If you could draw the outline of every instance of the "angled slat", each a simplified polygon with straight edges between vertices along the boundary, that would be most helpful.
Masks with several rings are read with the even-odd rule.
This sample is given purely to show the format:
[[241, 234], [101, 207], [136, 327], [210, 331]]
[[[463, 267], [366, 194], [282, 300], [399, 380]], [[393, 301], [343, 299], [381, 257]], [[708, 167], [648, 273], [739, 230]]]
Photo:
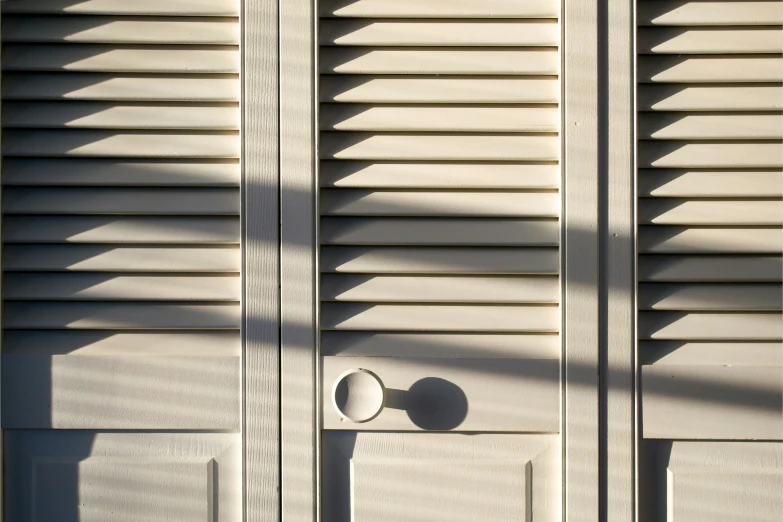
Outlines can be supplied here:
[[783, 343], [767, 342], [748, 342], [744, 343], [730, 342], [685, 342], [647, 341], [640, 344], [641, 364], [652, 366], [690, 365], [703, 366], [783, 366]]
[[90, 245], [24, 245], [11, 244], [5, 246], [3, 252], [3, 270], [7, 272], [34, 271], [55, 272], [59, 271], [130, 272], [228, 272], [235, 273], [240, 271], [240, 252], [238, 247], [164, 247], [140, 246]]
[[704, 311], [778, 311], [783, 309], [783, 286], [778, 284], [651, 284], [640, 284], [638, 301], [640, 310], [681, 310]]
[[94, 102], [31, 102], [11, 102], [3, 104], [3, 116], [2, 125], [6, 128], [64, 128], [95, 129], [172, 130], [176, 129], [191, 130], [239, 130], [240, 120], [239, 106], [233, 105], [219, 105], [215, 106], [188, 104], [170, 105], [120, 105], [116, 103]]
[[724, 139], [728, 140], [749, 139], [783, 139], [783, 116], [776, 114], [731, 115], [655, 114], [640, 114], [638, 122], [638, 138], [643, 139], [712, 140]]
[[662, 170], [641, 169], [638, 174], [638, 196], [671, 197], [783, 197], [783, 170], [758, 171], [747, 170], [743, 171]]
[[12, 156], [79, 157], [178, 158], [238, 158], [240, 147], [238, 136], [235, 132], [212, 133], [140, 132], [119, 132], [92, 130], [10, 130], [4, 132], [3, 141], [4, 155]]
[[351, 74], [440, 74], [465, 75], [558, 75], [559, 65], [558, 52], [553, 49], [494, 49], [490, 50], [476, 49], [436, 49], [424, 48], [420, 49], [376, 48], [343, 48], [325, 47], [320, 50], [319, 72], [324, 73]]
[[3, 185], [60, 186], [222, 186], [239, 187], [240, 170], [238, 161], [233, 160], [221, 161], [178, 161], [146, 160], [126, 161], [111, 159], [74, 159], [3, 158]]
[[435, 104], [480, 103], [487, 104], [510, 103], [557, 103], [559, 96], [559, 81], [555, 78], [538, 79], [534, 78], [463, 78], [441, 77], [410, 77], [336, 76], [325, 75], [320, 77], [319, 88], [319, 99], [324, 102], [375, 103], [430, 103]]
[[3, 220], [3, 238], [6, 243], [105, 243], [198, 244], [239, 244], [239, 219], [234, 217], [127, 217], [53, 216], [43, 217], [9, 216]]
[[329, 159], [384, 160], [460, 160], [555, 161], [559, 158], [559, 145], [557, 136], [494, 135], [429, 135], [350, 133], [325, 132], [321, 134], [320, 150], [321, 158]]
[[676, 225], [682, 224], [703, 225], [783, 225], [783, 203], [779, 200], [774, 201], [749, 199], [743, 200], [694, 200], [650, 198], [640, 200], [638, 210], [638, 224], [647, 224]]
[[711, 86], [671, 85], [644, 84], [638, 86], [637, 99], [637, 106], [640, 111], [718, 111], [722, 112], [741, 111], [780, 111], [783, 107], [783, 86], [773, 85]]
[[321, 193], [320, 215], [364, 216], [495, 216], [538, 217], [559, 217], [559, 195], [555, 193], [493, 192], [458, 192], [428, 191], [406, 192], [324, 189]]
[[639, 258], [638, 277], [640, 281], [660, 282], [783, 282], [783, 259], [779, 256], [738, 256], [722, 255], [680, 256], [670, 255], [662, 256], [644, 255]]
[[8, 329], [90, 329], [94, 330], [113, 329], [136, 330], [178, 329], [191, 330], [238, 329], [240, 325], [240, 303], [191, 304], [115, 303], [43, 302], [26, 303], [22, 302], [9, 302], [4, 305], [3, 316], [4, 327]]
[[557, 221], [505, 219], [417, 219], [384, 218], [380, 219], [362, 218], [321, 218], [321, 244], [346, 245], [411, 245], [434, 246], [438, 245], [515, 246], [558, 246], [559, 226]]
[[320, 296], [323, 301], [348, 301], [388, 303], [529, 303], [557, 303], [559, 298], [559, 286], [557, 277], [502, 277], [388, 276], [368, 276], [325, 274], [321, 278]]
[[352, 188], [445, 188], [456, 189], [479, 188], [512, 189], [557, 189], [560, 183], [560, 171], [558, 165], [536, 165], [512, 163], [413, 163], [321, 161], [320, 166], [319, 179], [321, 187]]
[[3, 276], [3, 298], [7, 300], [96, 301], [155, 301], [164, 300], [187, 301], [240, 301], [241, 287], [238, 275], [224, 276], [197, 276], [193, 275], [181, 276], [145, 276], [125, 274], [35, 274], [14, 273]]
[[659, 168], [779, 168], [783, 167], [783, 144], [776, 142], [761, 143], [757, 142], [723, 143], [694, 143], [670, 141], [672, 142], [646, 143], [639, 146], [638, 163], [640, 168], [654, 167]]
[[783, 316], [778, 313], [698, 313], [645, 311], [639, 313], [639, 339], [701, 341], [780, 341], [783, 337]]
[[638, 1], [637, 21], [639, 25], [688, 26], [713, 26], [728, 25], [732, 26], [753, 25], [783, 25], [783, 13], [781, 9], [779, 0], [753, 1], [741, 0], [733, 1], [668, 0], [664, 1]]
[[319, 125], [322, 130], [378, 131], [491, 132], [557, 132], [559, 125], [559, 116], [557, 108], [504, 107], [449, 107], [395, 106], [391, 107], [360, 105], [321, 104], [319, 116]]
[[162, 102], [166, 101], [185, 102], [238, 102], [240, 93], [239, 79], [235, 75], [217, 76], [187, 75], [182, 76], [164, 75], [134, 77], [129, 75], [78, 73], [7, 73], [3, 75], [2, 90], [3, 100], [85, 100]]
[[557, 274], [559, 265], [558, 249], [553, 248], [544, 249], [524, 248], [499, 248], [483, 247], [479, 248], [397, 247], [322, 247], [320, 259], [320, 269], [324, 272], [355, 273], [410, 274]]
[[175, 18], [125, 18], [94, 16], [85, 17], [79, 16], [57, 17], [4, 17], [2, 24], [2, 37], [4, 42], [57, 42], [90, 43], [147, 44], [170, 44], [239, 45], [239, 25], [235, 19]]
[[748, 54], [783, 53], [783, 32], [778, 28], [728, 29], [694, 28], [683, 29], [677, 28], [640, 28], [637, 34], [637, 51], [641, 54], [653, 53], [661, 54]]
[[4, 46], [2, 54], [2, 70], [19, 71], [65, 71], [88, 72], [179, 73], [213, 73], [218, 74], [235, 73], [239, 72], [239, 54], [235, 47], [227, 46], [182, 46], [163, 46], [123, 47], [87, 44], [55, 45], [38, 45], [10, 44]]
[[783, 250], [783, 230], [779, 227], [738, 227], [730, 228], [708, 227], [645, 226], [639, 228], [639, 253], [674, 254], [678, 253], [687, 254], [716, 254], [725, 253], [748, 254], [780, 254]]
[[638, 62], [637, 77], [639, 82], [670, 83], [686, 83], [690, 82], [713, 83], [742, 83], [779, 82], [783, 81], [783, 61], [778, 56], [768, 57], [745, 56], [723, 57], [680, 57], [648, 56]]
[[223, 188], [185, 188], [181, 189], [149, 188], [144, 189], [130, 188], [9, 188], [3, 191], [3, 211], [8, 214], [91, 214], [188, 215], [239, 215], [240, 200], [238, 190]]
[[437, 0], [326, 0], [319, 3], [319, 15], [325, 17], [351, 17], [431, 18], [557, 18], [559, 11], [559, 4], [551, 0], [534, 0], [523, 2], [512, 0], [465, 0], [458, 2], [445, 2]]
[[319, 22], [319, 45], [398, 46], [558, 46], [560, 36], [558, 24], [554, 20], [550, 21], [539, 20], [533, 21], [449, 21], [445, 20], [429, 21], [396, 21], [325, 19]]
[[231, 16], [235, 17], [239, 15], [240, 5], [237, 0], [135, 0], [131, 2], [124, 0], [16, 0], [12, 2], [3, 3], [2, 9], [3, 13], [24, 13], [47, 14], [54, 13], [120, 15], [160, 15], [183, 16]]
[[555, 306], [458, 306], [414, 305], [367, 305], [340, 303], [321, 303], [321, 328], [329, 330], [427, 331], [480, 332], [556, 332], [559, 324], [559, 309]]

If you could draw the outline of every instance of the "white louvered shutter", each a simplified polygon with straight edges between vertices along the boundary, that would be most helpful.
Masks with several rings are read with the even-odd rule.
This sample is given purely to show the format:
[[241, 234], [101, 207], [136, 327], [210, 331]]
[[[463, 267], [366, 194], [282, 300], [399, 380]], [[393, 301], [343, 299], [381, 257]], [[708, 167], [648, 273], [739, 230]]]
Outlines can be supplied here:
[[783, 58], [783, 3], [778, 1], [668, 2], [638, 1], [638, 203], [639, 355], [642, 366], [640, 508], [647, 520], [730, 521], [776, 521], [783, 510], [783, 485], [780, 442], [781, 426], [782, 250], [783, 140]]
[[241, 512], [240, 456], [239, 103], [239, 1], [229, 0], [82, 1], [24, 0], [2, 3], [3, 358], [2, 367], [2, 412], [6, 438], [6, 504], [8, 521], [37, 520], [237, 520]]

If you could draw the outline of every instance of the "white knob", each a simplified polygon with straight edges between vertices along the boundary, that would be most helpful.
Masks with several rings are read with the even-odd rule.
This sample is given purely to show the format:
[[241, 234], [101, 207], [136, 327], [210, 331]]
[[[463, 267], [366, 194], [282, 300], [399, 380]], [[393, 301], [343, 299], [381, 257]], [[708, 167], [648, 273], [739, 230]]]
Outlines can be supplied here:
[[357, 423], [363, 423], [371, 420], [381, 413], [385, 402], [385, 388], [381, 380], [373, 373], [364, 369], [351, 369], [342, 374], [335, 382], [332, 395], [334, 407], [341, 416], [350, 421]]

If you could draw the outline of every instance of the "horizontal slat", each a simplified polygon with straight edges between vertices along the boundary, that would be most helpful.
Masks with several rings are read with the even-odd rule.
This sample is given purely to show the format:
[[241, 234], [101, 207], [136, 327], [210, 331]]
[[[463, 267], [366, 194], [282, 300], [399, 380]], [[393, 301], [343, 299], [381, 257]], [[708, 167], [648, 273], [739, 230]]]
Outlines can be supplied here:
[[761, 228], [749, 228], [745, 227], [729, 228], [696, 228], [678, 227], [648, 226], [639, 228], [639, 252], [663, 254], [676, 253], [726, 253], [757, 254], [765, 253], [780, 254], [783, 249], [783, 233], [779, 227]]
[[708, 342], [647, 341], [640, 344], [640, 362], [644, 365], [667, 366], [675, 365], [720, 366], [783, 366], [783, 344], [772, 342], [751, 342], [747, 343], [729, 342], [722, 343]]
[[69, 128], [92, 129], [140, 129], [167, 130], [172, 129], [195, 130], [239, 130], [240, 114], [239, 107], [235, 105], [225, 105], [213, 106], [189, 104], [175, 105], [120, 105], [116, 103], [86, 102], [8, 102], [3, 104], [3, 115], [2, 124], [4, 128]]
[[783, 60], [776, 56], [772, 57], [743, 56], [729, 57], [694, 57], [684, 58], [678, 57], [646, 56], [639, 59], [637, 74], [638, 82], [685, 83], [695, 82], [712, 83], [776, 82], [783, 82]]
[[2, 23], [2, 37], [4, 42], [69, 42], [76, 43], [169, 44], [181, 45], [188, 44], [239, 45], [239, 25], [235, 19], [175, 18], [126, 18], [91, 16], [87, 17], [75, 16], [57, 17], [4, 17]]
[[473, 331], [480, 332], [556, 332], [559, 324], [559, 309], [555, 306], [444, 306], [422, 305], [367, 305], [340, 303], [321, 303], [321, 323], [323, 329], [332, 330], [440, 331], [463, 332]]
[[558, 51], [554, 49], [491, 49], [446, 49], [344, 48], [322, 47], [320, 51], [319, 72], [324, 73], [353, 74], [443, 74], [466, 75], [472, 74], [501, 75], [558, 75], [559, 67]]
[[656, 256], [644, 255], [639, 258], [639, 280], [644, 281], [665, 282], [663, 281], [678, 282], [783, 282], [783, 259], [779, 256], [727, 256], [723, 255], [695, 256]]
[[557, 249], [509, 248], [434, 248], [420, 247], [416, 248], [374, 247], [365, 248], [349, 247], [322, 247], [320, 259], [320, 270], [324, 272], [355, 273], [433, 274], [557, 274], [559, 267], [559, 255]]
[[744, 139], [783, 139], [783, 116], [775, 114], [731, 115], [648, 114], [639, 114], [638, 125], [638, 138], [643, 139], [716, 140], [721, 139], [735, 140]]
[[399, 219], [323, 218], [321, 222], [321, 244], [368, 245], [411, 245], [434, 246], [438, 245], [525, 246], [557, 246], [559, 241], [559, 223], [555, 221], [531, 221], [511, 219], [474, 220], [466, 219]]
[[710, 341], [717, 340], [730, 341], [757, 340], [762, 341], [766, 340], [777, 341], [783, 339], [783, 331], [781, 327], [783, 316], [778, 313], [689, 313], [646, 311], [639, 313], [639, 339], [650, 339], [694, 341], [701, 340]]
[[158, 333], [136, 332], [104, 332], [71, 330], [55, 331], [38, 331], [12, 330], [4, 333], [3, 355], [51, 356], [56, 355], [89, 356], [123, 355], [162, 356], [237, 357], [241, 355], [241, 338], [238, 331], [216, 332], [174, 332]]
[[558, 217], [560, 196], [555, 193], [494, 192], [432, 192], [428, 191], [404, 192], [370, 191], [342, 189], [338, 190], [325, 189], [321, 191], [320, 211], [322, 215], [407, 216], [480, 216], [495, 217], [499, 216], [520, 217]]
[[49, 217], [33, 217], [11, 216], [3, 219], [3, 238], [6, 243], [142, 243], [165, 244], [234, 244], [239, 242], [239, 218], [217, 217], [206, 218], [196, 217], [90, 217], [86, 216], [72, 217], [55, 216]]
[[110, 74], [71, 73], [5, 73], [2, 79], [2, 95], [4, 100], [85, 100], [128, 101], [234, 102], [239, 101], [240, 87], [238, 78], [232, 75], [220, 76], [211, 76], [189, 75], [185, 76], [159, 75], [147, 77]]
[[355, 105], [321, 104], [319, 116], [319, 127], [324, 130], [373, 131], [431, 131], [454, 132], [557, 132], [559, 127], [558, 108], [503, 107], [428, 107], [416, 106], [402, 107], [398, 106], [386, 107]]
[[[783, 419], [783, 386], [780, 376], [780, 368], [764, 367], [724, 367], [695, 365], [691, 366], [650, 366], [642, 368], [643, 434], [644, 438], [689, 439], [780, 439], [780, 426]], [[715, 454], [710, 457], [709, 463], [731, 463], [737, 454], [719, 459]], [[694, 466], [692, 457], [685, 460], [688, 466]], [[734, 464], [727, 464], [730, 468], [735, 473], [738, 467]], [[702, 467], [706, 479], [708, 471]], [[675, 477], [682, 476], [674, 472]]]
[[99, 214], [200, 215], [239, 215], [240, 199], [238, 190], [225, 188], [179, 188], [175, 189], [155, 188], [140, 189], [136, 188], [8, 188], [3, 191], [3, 211], [7, 214]]
[[106, 274], [37, 274], [11, 273], [3, 277], [3, 298], [7, 300], [118, 301], [152, 301], [165, 300], [188, 301], [240, 301], [241, 290], [239, 275], [221, 276], [149, 276]]
[[559, 11], [559, 3], [551, 0], [533, 0], [522, 2], [511, 0], [465, 0], [458, 2], [445, 2], [437, 0], [326, 0], [318, 3], [320, 16], [353, 17], [436, 18], [557, 18]]
[[81, 130], [11, 130], [3, 133], [3, 152], [6, 156], [91, 157], [105, 157], [110, 156], [136, 158], [239, 158], [240, 141], [238, 134], [233, 132], [210, 133], [158, 132], [120, 132]]
[[723, 1], [679, 0], [677, 1], [638, 1], [637, 21], [639, 25], [708, 26], [723, 25], [737, 26], [746, 25], [783, 25], [783, 15], [779, 0], [755, 1], [740, 0], [736, 1]]
[[557, 303], [559, 299], [559, 286], [557, 277], [443, 277], [366, 276], [325, 274], [321, 276], [320, 297], [322, 301], [344, 301], [406, 303]]
[[426, 78], [406, 77], [336, 76], [322, 75], [319, 81], [319, 96], [321, 101], [361, 103], [475, 103], [493, 104], [500, 103], [557, 103], [559, 99], [559, 81], [555, 78], [542, 79], [528, 78], [467, 78], [433, 77]]
[[239, 53], [236, 47], [229, 46], [217, 47], [182, 47], [168, 46], [132, 48], [118, 48], [114, 46], [84, 44], [60, 45], [35, 45], [12, 44], [4, 46], [2, 54], [2, 70], [21, 71], [59, 71], [104, 72], [167, 73], [237, 73], [239, 69]]
[[3, 2], [2, 9], [3, 13], [39, 13], [43, 14], [54, 13], [123, 15], [163, 15], [186, 16], [239, 16], [240, 6], [238, 0], [135, 0], [131, 2], [124, 0], [80, 0], [76, 2], [72, 0], [15, 0], [11, 2]]
[[638, 192], [639, 196], [675, 197], [783, 197], [783, 170], [767, 171], [711, 171], [655, 170], [641, 169], [638, 176]]
[[639, 144], [639, 167], [680, 168], [780, 168], [783, 164], [783, 144], [778, 143], [693, 143], [671, 142], [644, 142]]
[[690, 200], [676, 199], [648, 198], [639, 200], [638, 215], [638, 224], [651, 224], [674, 225], [682, 224], [703, 225], [783, 225], [783, 201], [756, 200]]
[[439, 20], [435, 21], [363, 21], [323, 19], [319, 23], [319, 44], [324, 45], [410, 46], [558, 46], [560, 34], [558, 25], [554, 20], [550, 21], [471, 21], [467, 22]]
[[637, 35], [637, 51], [641, 54], [649, 53], [662, 54], [731, 54], [754, 53], [783, 53], [783, 32], [779, 28], [771, 29], [763, 28], [745, 29], [722, 29], [692, 28], [685, 29], [673, 28], [639, 28]]
[[65, 245], [44, 245], [28, 246], [11, 244], [3, 247], [3, 269], [7, 272], [30, 271], [89, 271], [112, 272], [240, 272], [240, 252], [238, 247], [221, 248], [217, 247], [202, 248], [194, 247], [176, 248], [140, 246]]
[[240, 178], [240, 167], [238, 161], [203, 161], [194, 162], [178, 161], [124, 161], [97, 159], [54, 159], [3, 158], [3, 185], [62, 186], [225, 186], [238, 187]]
[[239, 303], [223, 304], [181, 304], [117, 303], [39, 302], [32, 303], [6, 302], [3, 311], [3, 324], [6, 329], [113, 329], [131, 330], [136, 329], [150, 330], [161, 329], [239, 329], [241, 312]]
[[326, 159], [391, 160], [461, 160], [556, 161], [559, 157], [559, 141], [557, 136], [481, 135], [413, 135], [324, 132], [321, 136], [319, 157]]
[[736, 86], [700, 86], [678, 85], [660, 85], [640, 84], [638, 88], [637, 104], [640, 111], [652, 110], [659, 111], [718, 111], [722, 112], [737, 111], [780, 111], [783, 107], [783, 89], [779, 85], [767, 86], [748, 85]]
[[639, 285], [639, 296], [638, 305], [640, 310], [650, 309], [659, 310], [729, 311], [780, 311], [783, 307], [783, 287], [779, 284], [648, 284]]
[[354, 356], [367, 356], [425, 358], [453, 358], [457, 357], [476, 358], [507, 358], [558, 359], [560, 355], [560, 342], [557, 335], [547, 334], [543, 335], [529, 334], [525, 335], [505, 334], [437, 334], [377, 333], [326, 331], [321, 334], [321, 350], [323, 355]]
[[[556, 165], [539, 165], [488, 163], [477, 164], [461, 163], [403, 163], [322, 161], [320, 165], [319, 177], [320, 187], [355, 188], [446, 188], [455, 189], [478, 188], [515, 189], [557, 189], [560, 183], [560, 168]], [[6, 162], [4, 169], [9, 169]]]

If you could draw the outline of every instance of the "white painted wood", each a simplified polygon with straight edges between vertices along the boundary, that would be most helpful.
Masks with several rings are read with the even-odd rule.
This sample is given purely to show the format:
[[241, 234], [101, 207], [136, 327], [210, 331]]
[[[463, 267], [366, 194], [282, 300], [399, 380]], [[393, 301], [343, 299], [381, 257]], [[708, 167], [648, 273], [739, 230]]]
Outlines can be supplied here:
[[237, 77], [233, 75], [219, 76], [208, 76], [136, 77], [118, 74], [62, 73], [10, 73], [4, 75], [2, 89], [3, 100], [97, 100], [120, 101], [156, 101], [233, 102], [239, 101], [240, 84]]
[[470, 359], [460, 358], [442, 359], [387, 357], [374, 358], [356, 357], [323, 357], [323, 389], [329, 389], [344, 372], [352, 368], [361, 368], [369, 370], [381, 379], [387, 391], [386, 407], [372, 420], [359, 424], [343, 420], [332, 404], [330, 394], [323, 394], [323, 421], [325, 430], [378, 431], [391, 431], [428, 430], [557, 432], [559, 425], [559, 359]]
[[370, 160], [458, 160], [555, 161], [559, 158], [558, 140], [556, 135], [542, 136], [494, 134], [467, 135], [463, 134], [445, 135], [383, 134], [326, 132], [321, 134], [320, 151], [321, 157], [325, 159]]
[[682, 142], [664, 142], [647, 144], [639, 150], [638, 161], [639, 168], [725, 168], [730, 169], [761, 168], [783, 168], [783, 146], [778, 142], [701, 143]]
[[490, 247], [468, 248], [457, 248], [420, 247], [415, 249], [404, 247], [322, 247], [319, 268], [324, 272], [378, 274], [376, 273], [397, 274], [540, 274], [556, 275], [559, 270], [559, 256], [556, 248], [539, 249], [531, 248], [496, 248]]
[[743, 0], [737, 1], [645, 1], [638, 2], [637, 21], [639, 25], [688, 26], [732, 26], [755, 25], [783, 25], [783, 15], [780, 10], [780, 2], [775, 0], [747, 1]]
[[326, 330], [430, 331], [435, 332], [451, 331], [458, 332], [557, 332], [559, 327], [559, 309], [555, 306], [477, 306], [455, 305], [448, 306], [428, 305], [375, 305], [339, 303], [323, 303], [321, 307], [321, 327]]
[[180, 45], [193, 44], [216, 45], [239, 45], [239, 25], [234, 18], [211, 19], [197, 18], [129, 18], [92, 16], [88, 17], [76, 16], [68, 17], [54, 16], [52, 17], [21, 17], [7, 18], [3, 25], [3, 39], [7, 42], [59, 42], [137, 44], [167, 44]]
[[56, 13], [102, 15], [129, 15], [192, 16], [238, 16], [240, 11], [240, 3], [236, 0], [136, 0], [130, 3], [124, 0], [80, 0], [76, 3], [72, 0], [18, 0], [2, 7], [4, 13], [39, 13], [43, 14]]
[[757, 85], [751, 85], [737, 86], [702, 86], [680, 85], [638, 85], [637, 100], [637, 106], [640, 111], [652, 110], [659, 111], [750, 111], [781, 110], [783, 106], [783, 88], [779, 86]]
[[446, 2], [434, 0], [325, 0], [319, 3], [319, 15], [325, 17], [332, 16], [337, 17], [382, 18], [557, 18], [559, 10], [557, 3], [550, 0], [533, 0], [521, 4], [512, 0], [467, 0], [459, 2]]
[[722, 255], [678, 256], [674, 255], [660, 256], [642, 255], [639, 259], [639, 272], [638, 277], [640, 281], [660, 282], [783, 282], [783, 258], [779, 256], [742, 256]]
[[324, 331], [321, 335], [321, 354], [326, 355], [354, 357], [358, 356], [375, 357], [432, 358], [451, 358], [458, 357], [479, 359], [496, 358], [558, 359], [561, 351], [559, 337], [555, 334], [452, 334], [430, 333], [381, 333]]
[[5, 219], [4, 234], [5, 243], [107, 243], [111, 244], [134, 243], [169, 244], [238, 244], [240, 239], [239, 220], [233, 217], [99, 217], [95, 216], [63, 217], [39, 217], [13, 216]]
[[780, 228], [725, 228], [711, 227], [707, 228], [695, 227], [645, 227], [639, 234], [639, 253], [659, 253], [674, 254], [678, 253], [709, 254], [735, 253], [750, 254], [780, 254], [783, 250], [783, 236]]
[[69, 186], [195, 186], [206, 187], [225, 186], [238, 187], [240, 180], [240, 166], [237, 160], [190, 161], [140, 160], [125, 161], [117, 159], [61, 159], [9, 158], [4, 161], [3, 184], [9, 185], [36, 186], [40, 185]]
[[783, 225], [783, 202], [766, 200], [761, 201], [748, 199], [742, 200], [694, 200], [672, 199], [643, 199], [639, 200], [638, 217], [638, 224], [677, 225], [681, 224], [698, 225]]
[[554, 164], [543, 165], [511, 163], [416, 163], [320, 161], [319, 179], [321, 187], [350, 188], [426, 188], [453, 189], [476, 188], [514, 189], [557, 189], [560, 184], [559, 167]]
[[705, 140], [776, 139], [783, 139], [783, 116], [774, 114], [754, 115], [697, 115], [677, 113], [672, 115], [654, 114], [640, 114], [638, 122], [638, 139]]
[[638, 305], [640, 310], [650, 309], [661, 310], [727, 311], [755, 310], [760, 311], [780, 311], [783, 307], [783, 286], [772, 284], [640, 284], [639, 289]]
[[426, 77], [396, 77], [357, 75], [327, 76], [320, 77], [319, 90], [320, 102], [389, 103], [426, 103], [439, 104], [452, 103], [456, 104], [479, 103], [489, 104], [512, 103], [556, 103], [559, 98], [558, 82], [556, 78], [541, 79], [518, 77], [494, 78], [490, 77], [478, 78]]
[[645, 365], [656, 366], [682, 365], [764, 367], [783, 367], [783, 343], [777, 342], [753, 342], [749, 343], [727, 342], [674, 342], [649, 341], [640, 343], [640, 363]]
[[465, 132], [557, 132], [559, 125], [558, 111], [556, 107], [460, 107], [380, 106], [329, 104], [324, 104], [320, 106], [319, 125], [322, 130], [371, 131], [397, 132], [404, 131]]
[[716, 340], [723, 341], [735, 340], [740, 341], [779, 341], [783, 336], [781, 332], [781, 322], [783, 318], [780, 313], [703, 313], [639, 312], [639, 338], [643, 339], [696, 341], [697, 340], [712, 341]]
[[652, 53], [659, 54], [732, 54], [769, 53], [776, 54], [783, 53], [783, 30], [769, 28], [735, 29], [689, 28], [685, 29], [673, 28], [639, 28], [637, 35], [637, 53], [642, 54]]
[[337, 216], [470, 216], [546, 217], [555, 218], [559, 215], [560, 199], [557, 193], [491, 192], [456, 192], [434, 191], [402, 192], [353, 190], [321, 190], [320, 215]]
[[329, 47], [321, 48], [319, 59], [319, 72], [323, 74], [333, 73], [340, 74], [419, 74], [486, 75], [557, 75], [559, 70], [557, 50], [551, 49], [513, 49], [473, 50], [431, 49], [424, 48], [418, 49], [357, 48], [349, 50]]
[[736, 83], [779, 82], [783, 81], [783, 64], [779, 58], [773, 57], [668, 57], [650, 56], [640, 61], [637, 69], [638, 81], [644, 83], [681, 83], [685, 82], [702, 83]]
[[516, 219], [498, 220], [481, 220], [417, 219], [323, 218], [321, 222], [321, 243], [327, 245], [402, 245], [443, 246], [447, 245], [504, 246], [558, 246], [558, 227], [557, 221], [523, 220]]
[[725, 171], [695, 170], [657, 170], [641, 169], [638, 174], [638, 195], [642, 197], [646, 196], [667, 197], [698, 197], [702, 198], [715, 197], [783, 197], [783, 171], [779, 169], [762, 171], [744, 170]]
[[48, 272], [68, 271], [73, 272], [124, 272], [227, 273], [239, 273], [241, 258], [239, 246], [218, 247], [214, 246], [209, 247], [127, 246], [91, 245], [25, 245], [11, 244], [4, 247], [3, 270], [7, 272], [41, 271]]
[[557, 277], [455, 277], [437, 276], [433, 277], [417, 276], [412, 277], [400, 276], [366, 276], [325, 274], [321, 276], [320, 297], [322, 301], [337, 301], [417, 303], [425, 302], [440, 303], [550, 303], [555, 304], [559, 302], [559, 283]]
[[507, 21], [462, 21], [456, 22], [444, 20], [428, 21], [376, 21], [368, 22], [340, 19], [323, 19], [319, 25], [319, 45], [395, 46], [533, 46], [557, 46], [559, 42], [559, 34], [558, 25], [555, 20], [547, 21], [540, 20], [524, 21], [519, 20]]

